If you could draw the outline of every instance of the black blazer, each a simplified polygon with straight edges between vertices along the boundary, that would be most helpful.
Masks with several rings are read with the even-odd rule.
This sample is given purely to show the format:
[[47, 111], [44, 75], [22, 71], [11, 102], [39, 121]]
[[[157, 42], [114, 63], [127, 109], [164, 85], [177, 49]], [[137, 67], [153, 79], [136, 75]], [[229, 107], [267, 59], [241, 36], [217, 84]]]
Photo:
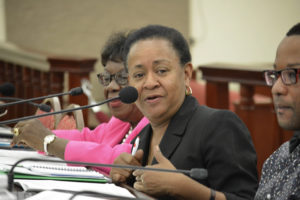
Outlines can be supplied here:
[[[256, 165], [256, 154], [249, 131], [242, 121], [232, 111], [214, 109], [204, 106], [200, 106], [195, 98], [191, 96], [187, 96], [178, 112], [173, 117], [159, 145], [164, 156], [168, 158], [177, 169], [207, 168], [208, 172], [208, 179], [197, 181], [213, 189], [224, 192], [227, 199], [253, 199], [258, 185], [258, 181]], [[149, 147], [152, 134], [152, 129], [150, 123], [139, 134], [140, 140], [138, 149], [144, 149], [143, 165], [146, 165], [149, 152]], [[152, 164], [158, 163], [154, 158]]]

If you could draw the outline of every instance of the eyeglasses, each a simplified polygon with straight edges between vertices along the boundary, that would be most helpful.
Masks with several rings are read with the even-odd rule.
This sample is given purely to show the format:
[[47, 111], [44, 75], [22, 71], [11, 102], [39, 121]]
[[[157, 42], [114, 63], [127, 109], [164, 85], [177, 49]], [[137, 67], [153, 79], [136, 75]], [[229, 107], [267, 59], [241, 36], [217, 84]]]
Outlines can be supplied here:
[[117, 73], [112, 75], [107, 72], [105, 72], [97, 74], [98, 79], [99, 83], [103, 85], [103, 86], [107, 86], [111, 83], [113, 79], [121, 86], [129, 84], [128, 83], [128, 73], [124, 70], [118, 72]]
[[263, 72], [265, 80], [268, 86], [273, 86], [279, 77], [280, 76], [281, 76], [282, 82], [286, 85], [291, 85], [296, 84], [299, 78], [300, 70], [300, 69], [292, 68], [285, 68], [285, 69], [277, 71], [273, 70], [267, 70]]

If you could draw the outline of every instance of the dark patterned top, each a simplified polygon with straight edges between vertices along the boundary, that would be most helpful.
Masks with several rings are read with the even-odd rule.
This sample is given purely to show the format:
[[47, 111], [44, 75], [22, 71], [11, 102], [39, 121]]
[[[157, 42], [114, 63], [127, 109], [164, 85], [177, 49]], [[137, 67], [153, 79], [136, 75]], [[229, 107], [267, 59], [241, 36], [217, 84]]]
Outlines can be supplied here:
[[259, 185], [255, 198], [255, 200], [266, 200], [270, 199], [286, 200], [300, 200], [300, 145], [297, 145], [290, 154], [290, 142], [285, 142], [287, 143], [282, 144], [280, 148], [273, 153], [265, 162], [263, 166], [261, 179]]

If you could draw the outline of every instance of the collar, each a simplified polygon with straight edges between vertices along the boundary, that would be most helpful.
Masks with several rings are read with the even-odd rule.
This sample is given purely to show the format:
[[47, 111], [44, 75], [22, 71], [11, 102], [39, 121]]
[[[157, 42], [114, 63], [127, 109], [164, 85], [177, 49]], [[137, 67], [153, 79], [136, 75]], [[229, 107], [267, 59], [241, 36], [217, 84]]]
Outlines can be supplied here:
[[289, 152], [292, 153], [296, 147], [300, 144], [300, 131], [295, 131], [293, 136], [289, 142]]
[[[197, 101], [194, 97], [190, 96], [186, 96], [185, 100], [179, 109], [172, 118], [164, 135], [161, 141], [159, 146], [164, 156], [169, 159], [174, 151], [175, 151], [182, 138], [184, 134], [189, 121], [192, 116], [192, 114], [199, 105]], [[150, 143], [152, 135], [152, 128], [150, 124], [148, 124], [139, 135], [140, 139], [139, 149], [144, 149], [144, 154], [142, 164], [145, 165], [148, 159]], [[155, 159], [151, 162], [153, 164], [157, 163]]]

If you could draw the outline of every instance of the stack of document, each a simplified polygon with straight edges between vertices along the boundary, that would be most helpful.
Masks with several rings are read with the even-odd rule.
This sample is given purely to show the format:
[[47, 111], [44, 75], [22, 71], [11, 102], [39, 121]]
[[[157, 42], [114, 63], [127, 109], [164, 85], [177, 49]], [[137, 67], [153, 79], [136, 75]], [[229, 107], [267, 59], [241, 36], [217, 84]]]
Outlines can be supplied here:
[[[45, 162], [24, 161], [24, 162], [18, 164], [18, 166], [14, 168], [14, 179], [35, 179], [42, 180], [40, 179], [49, 180], [60, 180], [75, 181], [94, 182], [98, 182], [105, 183], [111, 181], [102, 174], [93, 170], [84, 167], [74, 166], [68, 166], [64, 163], [54, 163], [45, 161]], [[23, 158], [32, 158], [47, 159], [51, 158], [53, 160], [62, 160], [60, 159], [42, 155], [35, 152], [31, 152], [16, 150], [17, 151], [7, 150], [0, 150], [0, 171], [3, 172], [8, 173], [14, 163]], [[17, 155], [11, 155], [16, 153], [19, 154], [25, 154], [20, 158], [15, 158], [21, 155], [15, 156]], [[10, 155], [9, 157], [6, 155]], [[3, 153], [6, 152], [7, 154]]]
[[[75, 181], [92, 182], [96, 182], [105, 183], [111, 181], [102, 174], [93, 170], [89, 170], [84, 167], [77, 167], [65, 166], [49, 164], [34, 164], [29, 162], [22, 164], [18, 165], [14, 170], [14, 179], [33, 179], [42, 180], [40, 179], [47, 180], [60, 180]], [[0, 171], [3, 172], [8, 173], [11, 168], [11, 165], [0, 164]]]
[[[25, 191], [33, 192], [45, 191], [29, 198], [30, 200], [41, 199], [45, 200], [48, 199], [55, 199], [54, 196], [59, 197], [56, 199], [68, 199], [72, 194], [70, 192], [89, 191], [109, 195], [113, 195], [128, 198], [136, 198], [127, 189], [117, 186], [114, 184], [110, 183], [110, 179], [98, 172], [81, 167], [73, 166], [68, 166], [64, 163], [40, 162], [24, 161], [24, 163], [20, 163], [14, 170], [14, 183], [20, 186]], [[61, 159], [43, 155], [33, 151], [9, 150], [0, 149], [0, 171], [7, 173], [15, 163], [21, 159], [30, 158], [61, 160]], [[57, 190], [70, 191], [68, 192], [58, 192], [52, 190]], [[86, 195], [83, 199], [87, 199]]]

